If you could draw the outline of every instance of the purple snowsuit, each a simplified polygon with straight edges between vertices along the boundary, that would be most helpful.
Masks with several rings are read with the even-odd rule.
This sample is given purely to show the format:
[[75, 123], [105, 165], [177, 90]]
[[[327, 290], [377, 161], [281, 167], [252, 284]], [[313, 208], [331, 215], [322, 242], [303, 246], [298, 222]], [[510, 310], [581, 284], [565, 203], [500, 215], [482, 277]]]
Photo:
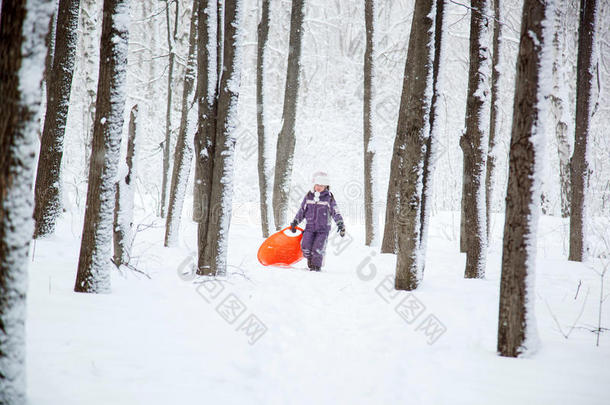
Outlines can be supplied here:
[[317, 267], [321, 267], [323, 262], [328, 235], [331, 228], [331, 216], [336, 223], [343, 222], [343, 218], [339, 212], [335, 199], [327, 188], [319, 194], [319, 200], [315, 201], [315, 196], [313, 191], [309, 191], [304, 198], [293, 222], [299, 223], [306, 218], [306, 225], [301, 242], [301, 247], [305, 258], [311, 259], [312, 265]]

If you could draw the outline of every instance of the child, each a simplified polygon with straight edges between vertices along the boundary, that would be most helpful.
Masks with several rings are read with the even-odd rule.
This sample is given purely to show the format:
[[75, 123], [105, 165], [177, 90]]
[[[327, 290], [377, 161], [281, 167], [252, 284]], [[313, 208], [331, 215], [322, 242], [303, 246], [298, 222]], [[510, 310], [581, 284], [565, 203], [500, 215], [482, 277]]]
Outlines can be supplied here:
[[296, 232], [296, 226], [304, 219], [306, 219], [306, 225], [301, 242], [301, 247], [305, 258], [307, 258], [308, 268], [314, 271], [320, 271], [323, 262], [326, 245], [331, 226], [331, 216], [337, 225], [341, 237], [345, 236], [345, 228], [341, 214], [340, 214], [334, 197], [329, 190], [329, 180], [328, 175], [324, 172], [316, 172], [313, 176], [313, 189], [307, 193], [302, 202], [300, 208], [290, 226], [293, 233]]

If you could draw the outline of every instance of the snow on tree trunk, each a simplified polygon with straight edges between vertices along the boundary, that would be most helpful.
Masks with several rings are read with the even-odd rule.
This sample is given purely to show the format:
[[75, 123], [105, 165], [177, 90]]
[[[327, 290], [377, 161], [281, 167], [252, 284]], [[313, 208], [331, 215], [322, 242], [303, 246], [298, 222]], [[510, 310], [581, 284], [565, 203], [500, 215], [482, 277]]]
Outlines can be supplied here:
[[581, 262], [586, 259], [588, 249], [586, 225], [589, 216], [588, 207], [588, 198], [589, 180], [591, 173], [590, 126], [594, 100], [591, 93], [593, 85], [595, 64], [597, 57], [594, 47], [595, 29], [595, 22], [598, 5], [596, 0], [581, 0], [580, 11], [577, 71], [576, 117], [574, 150], [571, 162], [571, 203], [569, 260]]
[[429, 124], [430, 135], [427, 141], [423, 176], [422, 197], [420, 241], [420, 249], [424, 255], [426, 250], [427, 239], [429, 220], [432, 205], [433, 177], [437, 155], [437, 144], [439, 136], [439, 116], [441, 90], [443, 86], [440, 73], [442, 41], [443, 34], [444, 6], [445, 0], [437, 0], [436, 9], [434, 44], [433, 79], [433, 93], [430, 108], [430, 126]]
[[486, 208], [486, 231], [488, 242], [490, 237], [491, 215], [493, 200], [497, 154], [497, 144], [496, 140], [499, 130], [499, 96], [500, 64], [501, 60], [500, 56], [500, 46], [502, 35], [502, 27], [501, 0], [492, 0], [493, 4], [493, 25], [492, 58], [491, 85], [491, 105], [488, 148], [485, 184]]
[[554, 57], [552, 70], [553, 78], [553, 93], [551, 97], [553, 118], [555, 122], [555, 134], [556, 138], [559, 163], [559, 174], [561, 209], [561, 215], [564, 219], [570, 216], [570, 160], [572, 147], [568, 135], [570, 131], [573, 120], [571, 116], [571, 111], [569, 99], [569, 89], [567, 84], [570, 79], [567, 69], [571, 67], [566, 55], [567, 51], [565, 42], [568, 34], [563, 27], [563, 22], [566, 18], [566, 8], [571, 6], [563, 4], [557, 6], [554, 19], [555, 29], [553, 40]]
[[258, 175], [259, 183], [260, 203], [261, 225], [263, 238], [267, 238], [270, 234], [270, 226], [273, 220], [271, 217], [270, 184], [270, 171], [269, 152], [266, 146], [265, 119], [265, 63], [265, 56], [270, 25], [270, 0], [262, 0], [262, 15], [258, 26], [257, 51], [257, 86], [256, 91], [257, 113], [258, 149]]
[[485, 191], [486, 162], [489, 139], [490, 118], [491, 58], [492, 21], [490, 6], [490, 0], [472, 0], [471, 5], [470, 50], [470, 60], [468, 94], [467, 100], [465, 130], [460, 140], [460, 145], [464, 154], [463, 173], [463, 191], [462, 200], [466, 240], [466, 261], [465, 278], [484, 278], [487, 250], [486, 204]]
[[54, 233], [56, 221], [61, 212], [62, 207], [61, 198], [61, 165], [65, 132], [69, 107], [78, 35], [77, 30], [80, 4], [80, 0], [60, 0], [57, 15], [55, 47], [50, 70], [47, 77], [47, 99], [46, 112], [41, 140], [39, 159], [36, 178], [35, 193], [35, 208], [34, 212], [35, 226], [34, 237], [40, 237]]
[[396, 290], [412, 290], [418, 287], [423, 278], [425, 256], [420, 248], [422, 199], [424, 168], [427, 141], [430, 134], [430, 113], [433, 91], [434, 26], [436, 7], [436, 1], [416, 0], [414, 9], [405, 68], [403, 89], [396, 136], [399, 140], [403, 163], [400, 173], [400, 212], [396, 218], [399, 247], [397, 256], [395, 286]]
[[553, 3], [534, 0], [524, 0], [520, 42], [516, 70], [513, 121], [509, 157], [509, 169], [503, 242], [497, 349], [501, 356], [515, 357], [536, 351], [538, 342], [535, 318], [535, 276], [537, 232], [540, 204], [542, 176], [542, 161], [544, 157], [546, 122], [548, 115], [548, 99], [552, 86], [549, 75], [552, 59], [549, 43], [551, 39]]
[[187, 64], [183, 86], [181, 120], [175, 150], [173, 171], [172, 175], [165, 236], [165, 246], [170, 247], [177, 245], [181, 218], [193, 154], [193, 135], [195, 124], [197, 107], [192, 99], [196, 75], [197, 25], [197, 14], [198, 0], [194, 0], [189, 33], [189, 46]]
[[15, 0], [2, 2], [0, 16], [0, 71], [2, 75], [0, 82], [0, 92], [2, 99], [0, 106], [0, 211], [0, 404], [26, 404], [25, 333], [28, 255], [34, 226], [32, 218], [33, 210], [32, 181], [34, 172], [42, 82], [46, 52], [45, 39], [54, 3], [50, 0]]
[[114, 263], [117, 267], [129, 263], [132, 237], [132, 229], [136, 171], [135, 163], [137, 160], [137, 151], [136, 142], [138, 123], [138, 106], [134, 105], [131, 110], [128, 131], [128, 140], [126, 160], [126, 167], [122, 170], [116, 185], [114, 220]]
[[373, 85], [372, 85], [374, 74], [374, 47], [375, 21], [376, 9], [375, 0], [365, 0], [365, 20], [366, 42], [364, 57], [364, 69], [363, 73], [364, 81], [363, 116], [363, 129], [364, 191], [365, 223], [365, 244], [369, 246], [373, 243], [376, 232], [375, 210], [373, 190], [373, 166], [375, 153], [372, 149], [371, 143], [373, 136], [373, 116], [372, 105], [374, 96]]
[[282, 118], [282, 127], [277, 141], [273, 195], [273, 208], [276, 231], [286, 225], [286, 212], [288, 207], [293, 165], [294, 152], [296, 139], [295, 128], [300, 80], [300, 63], [302, 47], [304, 10], [305, 0], [292, 0], [288, 61]]
[[218, 80], [218, 32], [222, 30], [217, 26], [218, 22], [216, 2], [209, 0], [200, 0], [198, 12], [199, 17], [198, 30], [198, 69], [197, 94], [199, 107], [198, 116], [198, 130], [194, 140], [196, 161], [194, 199], [194, 217], [198, 224], [198, 274], [208, 274], [210, 270], [210, 258], [206, 254], [208, 235], [209, 220], [212, 215], [210, 208], [210, 203], [212, 187], [213, 160], [216, 143], [216, 128]]
[[170, 0], [166, 0], [166, 20], [168, 51], [168, 69], [167, 92], [167, 100], [165, 126], [165, 138], [163, 144], [163, 163], [162, 180], [160, 210], [160, 218], [166, 218], [168, 199], [169, 178], [170, 166], [170, 152], [172, 140], [171, 132], [172, 128], [171, 118], [173, 94], [173, 78], [175, 59], [175, 43], [177, 38], [177, 34], [179, 10], [179, 1], [175, 1], [175, 14], [173, 31], [172, 33], [170, 18]]
[[228, 240], [232, 208], [234, 163], [236, 137], [237, 109], [241, 76], [242, 8], [242, 0], [225, 0], [224, 5], [223, 57], [222, 62], [223, 66], [218, 99], [218, 117], [212, 189], [210, 204], [212, 217], [209, 223], [208, 238], [206, 248], [206, 255], [210, 257], [210, 268], [209, 273], [215, 275], [226, 275]]
[[129, 13], [129, 0], [104, 0], [104, 14], [102, 25], [98, 87], [96, 105], [96, 116], [93, 135], [87, 202], [75, 288], [75, 292], [103, 293], [110, 291], [110, 265], [112, 242], [113, 215], [115, 203], [115, 185], [119, 160], [125, 98]]
[[82, 75], [86, 94], [86, 103], [83, 120], [83, 132], [85, 139], [83, 157], [84, 155], [85, 177], [88, 175], [88, 167], [90, 160], [92, 132], [95, 119], [95, 105], [97, 94], [97, 85], [99, 65], [100, 21], [100, 2], [96, 0], [82, 0], [81, 4], [80, 21], [80, 43], [79, 47], [80, 51], [80, 74]]

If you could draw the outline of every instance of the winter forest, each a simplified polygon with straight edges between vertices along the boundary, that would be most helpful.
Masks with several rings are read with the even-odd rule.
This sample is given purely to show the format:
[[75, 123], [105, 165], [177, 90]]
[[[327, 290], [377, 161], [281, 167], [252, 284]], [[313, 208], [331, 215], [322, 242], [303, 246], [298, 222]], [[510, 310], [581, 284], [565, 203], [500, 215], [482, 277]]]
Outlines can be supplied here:
[[337, 404], [413, 403], [418, 404], [608, 404], [610, 351], [610, 189], [610, 0], [0, 0], [0, 404]]

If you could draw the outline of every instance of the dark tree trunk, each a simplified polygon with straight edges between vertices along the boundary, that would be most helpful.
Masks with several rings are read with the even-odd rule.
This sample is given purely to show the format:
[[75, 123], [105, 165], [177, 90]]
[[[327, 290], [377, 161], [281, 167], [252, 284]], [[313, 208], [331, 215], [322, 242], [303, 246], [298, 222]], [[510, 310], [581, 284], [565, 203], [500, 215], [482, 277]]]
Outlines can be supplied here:
[[462, 208], [464, 219], [466, 246], [466, 261], [465, 278], [483, 278], [485, 273], [487, 245], [486, 207], [485, 202], [485, 184], [487, 151], [489, 139], [490, 87], [491, 72], [490, 37], [492, 20], [490, 18], [490, 0], [471, 0], [470, 61], [467, 106], [466, 107], [466, 129], [460, 140], [460, 144], [464, 156]]
[[210, 202], [211, 198], [215, 150], [216, 144], [216, 124], [218, 101], [217, 97], [218, 83], [218, 45], [216, 41], [218, 34], [222, 29], [217, 26], [217, 8], [211, 5], [216, 3], [210, 0], [200, 0], [198, 11], [198, 43], [197, 48], [198, 66], [197, 96], [199, 105], [198, 128], [195, 138], [195, 153], [196, 159], [194, 209], [195, 219], [198, 223], [198, 274], [209, 274], [210, 268], [210, 259], [206, 254], [210, 213]]
[[177, 36], [179, 9], [179, 1], [175, 0], [175, 14], [173, 32], [172, 31], [170, 21], [170, 0], [166, 0], [166, 20], [168, 48], [168, 71], [167, 94], [166, 120], [165, 131], [165, 139], [163, 143], [163, 166], [160, 211], [160, 217], [165, 218], [167, 213], [170, 164], [170, 152], [172, 140], [171, 132], [172, 128], [171, 118], [173, 93], [173, 78], [175, 59], [175, 43]]
[[400, 212], [396, 218], [399, 244], [396, 268], [395, 289], [400, 290], [413, 290], [422, 282], [425, 256], [420, 249], [421, 216], [423, 183], [423, 167], [426, 154], [426, 147], [429, 135], [431, 97], [433, 92], [434, 20], [435, 1], [416, 0], [414, 9], [404, 76], [404, 82], [396, 136], [399, 142], [403, 163], [400, 173]]
[[113, 232], [114, 238], [114, 263], [117, 267], [129, 263], [131, 253], [133, 210], [134, 189], [136, 176], [135, 168], [136, 154], [136, 138], [138, 122], [138, 106], [136, 105], [131, 108], [128, 135], [128, 140], [126, 160], [127, 171], [124, 178], [120, 178], [116, 184], [116, 195]]
[[47, 102], [45, 119], [41, 142], [35, 189], [35, 231], [33, 236], [37, 238], [54, 233], [56, 221], [62, 210], [61, 197], [61, 162], [63, 154], [63, 145], [69, 107], [74, 66], [78, 35], [77, 29], [80, 4], [80, 0], [60, 0], [57, 15], [55, 48], [51, 66], [47, 79]]
[[267, 238], [270, 234], [270, 217], [269, 213], [270, 205], [269, 193], [270, 181], [270, 173], [266, 169], [269, 159], [266, 144], [265, 121], [264, 115], [265, 107], [264, 89], [265, 85], [265, 55], [270, 25], [270, 0], [262, 0], [262, 15], [258, 27], [257, 58], [257, 87], [256, 91], [257, 103], [257, 120], [258, 142], [258, 175], [259, 183], [260, 203], [261, 225], [263, 238]]
[[542, 152], [540, 145], [544, 140], [544, 134], [540, 129], [540, 121], [547, 119], [541, 115], [539, 103], [545, 102], [538, 89], [542, 74], [546, 74], [541, 64], [545, 62], [541, 55], [548, 39], [542, 36], [549, 33], [542, 30], [546, 13], [546, 3], [535, 0], [525, 0], [523, 9], [519, 50], [517, 65], [513, 120], [509, 158], [509, 171], [504, 229], [497, 348], [501, 356], [516, 357], [526, 351], [534, 349], [536, 338], [536, 325], [533, 317], [534, 303], [536, 298], [533, 283], [535, 268], [536, 234], [540, 201], [539, 188], [542, 174], [537, 169]]
[[430, 135], [427, 141], [424, 165], [422, 196], [420, 243], [420, 249], [425, 253], [428, 232], [429, 218], [431, 213], [433, 185], [432, 183], [436, 160], [437, 139], [439, 130], [438, 126], [439, 124], [436, 116], [440, 106], [438, 105], [440, 96], [439, 75], [443, 31], [444, 9], [445, 0], [437, 0], [436, 7], [436, 14], [434, 36], [433, 88], [432, 98], [430, 108]]
[[499, 122], [498, 118], [499, 112], [499, 103], [498, 99], [499, 93], [500, 65], [500, 44], [502, 35], [501, 12], [501, 0], [492, 0], [493, 4], [493, 14], [494, 18], [493, 23], [492, 60], [491, 85], [491, 109], [489, 133], [489, 141], [485, 182], [486, 196], [486, 216], [487, 236], [488, 242], [490, 237], [491, 223], [491, 217], [496, 166], [496, 139], [498, 135]]
[[273, 207], [275, 226], [277, 231], [286, 224], [286, 213], [289, 200], [295, 144], [296, 140], [295, 128], [300, 80], [300, 65], [303, 31], [304, 7], [304, 0], [293, 0], [292, 5], [290, 31], [288, 61], [282, 118], [283, 124], [277, 142], [273, 197]]
[[593, 42], [595, 34], [595, 17], [598, 6], [596, 0], [581, 0], [579, 29], [577, 75], [576, 116], [574, 151], [571, 162], [571, 203], [569, 260], [582, 262], [586, 257], [588, 248], [586, 230], [586, 221], [588, 216], [587, 207], [587, 195], [591, 170], [588, 155], [590, 147], [589, 140], [590, 123], [592, 114], [590, 101], [593, 77]]
[[370, 246], [374, 239], [376, 230], [375, 225], [373, 198], [373, 169], [374, 153], [371, 149], [370, 145], [373, 134], [372, 112], [373, 92], [373, 70], [375, 18], [375, 0], [365, 0], [365, 16], [366, 44], [364, 56], [364, 87], [363, 110], [363, 129], [364, 189], [365, 225], [365, 245]]
[[100, 46], [100, 60], [95, 122], [94, 126], [88, 191], [77, 276], [74, 290], [78, 292], [101, 293], [110, 292], [110, 269], [111, 259], [113, 216], [115, 201], [115, 180], [117, 175], [125, 101], [125, 90], [128, 36], [129, 0], [104, 0], [104, 13]]
[[192, 141], [193, 143], [192, 130], [194, 123], [193, 115], [196, 109], [192, 98], [195, 80], [197, 73], [197, 15], [198, 0], [194, 0], [189, 33], [189, 49], [182, 96], [182, 107], [180, 127], [176, 144], [167, 219], [166, 223], [165, 246], [173, 246], [177, 244], [184, 201], [193, 154]]
[[210, 263], [209, 274], [216, 275], [226, 275], [228, 240], [232, 209], [232, 203], [235, 145], [236, 139], [234, 118], [237, 114], [237, 109], [241, 71], [240, 55], [241, 37], [241, 0], [225, 0], [224, 5], [223, 56], [222, 63], [223, 67], [218, 98], [218, 116], [216, 128], [216, 142], [211, 200], [211, 207], [205, 254]]
[[0, 6], [0, 101], [0, 347], [0, 404], [26, 404], [26, 398], [26, 306], [28, 257], [34, 225], [32, 219], [33, 210], [32, 181], [34, 172], [36, 147], [39, 125], [42, 79], [45, 60], [45, 40], [52, 8], [51, 1], [3, 0]]

